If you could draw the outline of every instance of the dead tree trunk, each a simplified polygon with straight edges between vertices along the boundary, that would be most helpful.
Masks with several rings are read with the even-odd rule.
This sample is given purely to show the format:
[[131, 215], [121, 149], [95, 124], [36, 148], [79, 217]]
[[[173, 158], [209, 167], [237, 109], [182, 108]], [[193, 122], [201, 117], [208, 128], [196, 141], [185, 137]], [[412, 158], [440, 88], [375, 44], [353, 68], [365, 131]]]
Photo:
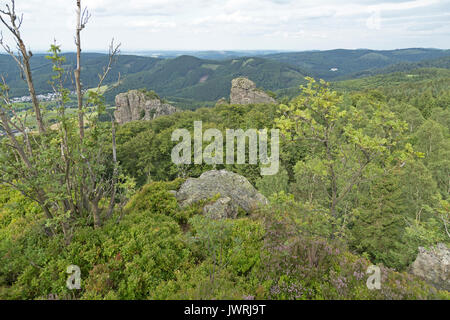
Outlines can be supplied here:
[[84, 123], [83, 100], [81, 78], [81, 32], [84, 28], [89, 18], [87, 11], [84, 11], [82, 15], [81, 10], [81, 0], [77, 0], [77, 23], [75, 41], [76, 46], [77, 50], [77, 67], [74, 73], [75, 79], [77, 96], [78, 108], [78, 116], [80, 140], [84, 140]]
[[0, 10], [0, 20], [3, 24], [12, 34], [19, 52], [18, 57], [7, 44], [3, 42], [3, 38], [0, 36], [0, 44], [8, 54], [12, 56], [25, 76], [26, 81], [32, 102], [38, 130], [41, 134], [45, 133], [45, 127], [40, 108], [39, 102], [37, 98], [32, 76], [30, 64], [30, 60], [32, 56], [32, 52], [27, 50], [21, 35], [20, 30], [24, 16], [18, 17], [15, 11], [15, 1], [11, 0], [11, 5], [6, 5], [6, 10]]

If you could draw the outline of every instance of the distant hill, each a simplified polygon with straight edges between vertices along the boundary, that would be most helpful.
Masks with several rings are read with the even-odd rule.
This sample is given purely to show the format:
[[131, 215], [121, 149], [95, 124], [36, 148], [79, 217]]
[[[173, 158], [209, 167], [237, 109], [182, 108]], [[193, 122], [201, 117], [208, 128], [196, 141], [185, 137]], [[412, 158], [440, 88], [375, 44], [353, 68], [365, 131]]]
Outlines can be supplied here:
[[130, 52], [127, 54], [134, 55], [147, 56], [157, 58], [171, 59], [179, 57], [185, 55], [193, 56], [201, 59], [214, 60], [224, 60], [252, 56], [263, 56], [268, 54], [272, 54], [281, 52], [283, 51], [277, 50], [256, 50], [234, 51], [215, 51], [211, 50], [207, 51], [175, 51], [171, 50], [169, 51], [161, 50], [159, 51], [144, 51]]
[[154, 90], [161, 96], [166, 97], [189, 99], [197, 101], [215, 101], [230, 94], [231, 80], [237, 77], [244, 76], [255, 82], [261, 88], [274, 91], [282, 88], [296, 86], [304, 83], [307, 73], [299, 68], [286, 65], [282, 63], [261, 58], [241, 58], [221, 61], [205, 60], [189, 56], [182, 56], [175, 59], [166, 60], [157, 64], [152, 70], [124, 76], [120, 86], [109, 92], [106, 96], [108, 101], [117, 93], [131, 89], [143, 87]]
[[[305, 73], [300, 68], [290, 66], [274, 61], [261, 58], [239, 58], [227, 60], [205, 60], [190, 56], [182, 56], [172, 59], [159, 59], [150, 57], [121, 55], [104, 84], [116, 83], [120, 72], [121, 85], [106, 94], [107, 101], [112, 103], [116, 94], [133, 89], [144, 88], [154, 90], [162, 97], [171, 98], [180, 105], [185, 101], [194, 101], [212, 102], [222, 97], [228, 97], [232, 79], [241, 76], [247, 77], [254, 81], [258, 86], [267, 90], [275, 90], [287, 87], [296, 86], [304, 82]], [[105, 54], [86, 53], [81, 56], [83, 61], [82, 78], [83, 85], [88, 88], [96, 86], [98, 79], [98, 74], [102, 72], [108, 58]], [[20, 96], [29, 94], [25, 83], [21, 78], [17, 67], [10, 56], [0, 54], [0, 73], [5, 75], [7, 82], [11, 89], [11, 96]], [[47, 93], [52, 91], [51, 87], [48, 83], [52, 75], [51, 65], [43, 54], [33, 56], [31, 62], [36, 89], [38, 93]], [[64, 54], [66, 61], [64, 68], [69, 71], [75, 68], [76, 58], [74, 53]], [[67, 86], [73, 90], [73, 82], [69, 77], [66, 82]]]
[[376, 75], [393, 73], [398, 72], [406, 72], [418, 69], [425, 68], [433, 68], [450, 69], [450, 56], [446, 56], [441, 58], [421, 61], [413, 63], [411, 62], [404, 62], [400, 63], [384, 68], [372, 70], [366, 70], [361, 72], [355, 73], [345, 77], [347, 79], [351, 79], [372, 76]]
[[[107, 84], [117, 81], [119, 74], [124, 75], [139, 72], [151, 70], [156, 64], [163, 60], [147, 57], [120, 55], [114, 67], [105, 81]], [[108, 61], [108, 57], [106, 54], [90, 53], [84, 53], [82, 56], [82, 81], [85, 87], [90, 88], [96, 86], [98, 82], [98, 74], [102, 73], [104, 68]], [[18, 67], [9, 55], [0, 54], [0, 74], [4, 75], [11, 90], [10, 94], [13, 96], [21, 96], [29, 94], [25, 83], [21, 78]], [[53, 74], [51, 63], [46, 59], [44, 54], [37, 54], [32, 57], [31, 62], [33, 77], [37, 93], [47, 93], [52, 91], [51, 87], [48, 83]], [[73, 53], [62, 54], [66, 57], [66, 63], [63, 65], [67, 72], [76, 69], [76, 55]], [[66, 82], [68, 88], [74, 89], [74, 85], [72, 80], [69, 76]], [[73, 76], [73, 72], [69, 73]]]
[[[409, 64], [416, 67], [405, 71], [395, 71], [393, 66], [393, 72], [382, 73], [374, 75], [338, 81], [331, 82], [332, 88], [341, 92], [352, 92], [377, 89], [385, 92], [389, 92], [390, 96], [394, 96], [393, 91], [397, 93], [408, 94], [408, 90], [412, 90], [416, 93], [433, 87], [434, 93], [441, 92], [447, 92], [450, 85], [450, 68], [416, 68], [419, 64]], [[299, 93], [299, 87], [294, 87], [277, 90], [276, 92], [278, 96], [284, 96], [290, 98], [296, 97]], [[424, 63], [424, 65], [433, 64], [430, 62]]]
[[[450, 68], [450, 50], [426, 49], [408, 49], [384, 51], [362, 49], [360, 50], [341, 50], [273, 53], [260, 51], [254, 51], [258, 56], [242, 57], [243, 52], [233, 51], [205, 51], [194, 53], [199, 56], [214, 57], [218, 59], [204, 59], [188, 55], [183, 55], [166, 59], [139, 55], [121, 55], [104, 84], [116, 84], [120, 74], [120, 85], [107, 92], [105, 96], [108, 103], [112, 104], [116, 94], [130, 90], [143, 88], [152, 90], [178, 107], [193, 109], [203, 106], [213, 105], [218, 99], [229, 96], [232, 79], [243, 76], [255, 82], [258, 87], [275, 92], [280, 96], [290, 96], [298, 91], [298, 86], [304, 82], [307, 75], [331, 81], [353, 79], [396, 72], [406, 72], [420, 68]], [[100, 74], [108, 59], [107, 54], [93, 53], [83, 53], [82, 58], [83, 62], [82, 81], [85, 88], [97, 86], [99, 72]], [[0, 74], [4, 74], [11, 89], [11, 96], [22, 96], [28, 94], [26, 85], [21, 78], [17, 67], [11, 57], [0, 54]], [[44, 54], [35, 54], [31, 61], [36, 89], [38, 93], [52, 92], [48, 83], [52, 75], [51, 65]], [[65, 69], [72, 72], [75, 67], [75, 53], [66, 53]], [[73, 80], [69, 76], [66, 82], [69, 89], [74, 89]], [[178, 55], [178, 52], [166, 52], [162, 57], [168, 54]], [[231, 58], [234, 54], [239, 57]]]
[[398, 86], [407, 87], [412, 87], [417, 88], [421, 86], [426, 82], [433, 81], [433, 86], [437, 91], [437, 88], [448, 89], [450, 86], [450, 70], [437, 68], [423, 68], [402, 72], [396, 72], [357, 79], [333, 82], [332, 86], [336, 89], [343, 91], [358, 91], [376, 89], [382, 89], [385, 91], [390, 90]]
[[264, 56], [265, 58], [299, 67], [314, 74], [314, 76], [322, 78], [328, 81], [345, 78], [358, 73], [371, 71], [384, 68], [401, 63], [416, 63], [425, 60], [436, 59], [450, 56], [450, 50], [412, 48], [414, 49], [385, 50], [379, 51], [365, 49], [355, 50], [346, 50], [342, 49], [326, 51], [321, 51], [271, 54]]

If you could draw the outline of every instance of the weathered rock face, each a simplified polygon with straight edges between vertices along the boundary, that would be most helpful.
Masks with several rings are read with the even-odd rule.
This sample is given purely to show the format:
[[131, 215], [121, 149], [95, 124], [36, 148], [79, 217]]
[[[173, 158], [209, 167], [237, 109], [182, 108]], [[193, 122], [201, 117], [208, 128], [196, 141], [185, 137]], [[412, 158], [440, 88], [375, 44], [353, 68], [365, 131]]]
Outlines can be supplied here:
[[181, 206], [184, 207], [200, 201], [211, 199], [220, 193], [220, 198], [215, 202], [205, 206], [203, 210], [204, 214], [215, 219], [232, 218], [236, 218], [238, 214], [239, 208], [248, 213], [268, 203], [267, 199], [254, 188], [246, 178], [237, 174], [223, 170], [220, 171], [214, 170], [203, 173], [199, 178], [193, 178], [189, 179], [184, 183], [176, 194], [176, 198]]
[[437, 246], [428, 250], [421, 247], [419, 249], [419, 253], [415, 261], [412, 265], [412, 273], [424, 279], [437, 288], [450, 291], [450, 249], [444, 244], [438, 244]]
[[227, 197], [222, 197], [218, 199], [218, 200], [211, 204], [206, 205], [203, 209], [203, 213], [208, 217], [212, 219], [224, 219], [229, 218], [233, 219], [236, 218], [238, 213], [234, 206], [231, 198]]
[[164, 115], [169, 115], [179, 111], [171, 105], [162, 103], [162, 102], [157, 96], [147, 96], [144, 92], [137, 90], [132, 90], [125, 93], [122, 93], [116, 96], [115, 101], [116, 105], [115, 118], [120, 125], [131, 121], [142, 120], [151, 120]]
[[232, 85], [230, 99], [230, 104], [239, 104], [243, 105], [250, 104], [272, 103], [276, 103], [276, 100], [269, 96], [268, 94], [261, 90], [257, 89], [255, 83], [250, 80], [246, 78], [237, 78], [232, 81]]

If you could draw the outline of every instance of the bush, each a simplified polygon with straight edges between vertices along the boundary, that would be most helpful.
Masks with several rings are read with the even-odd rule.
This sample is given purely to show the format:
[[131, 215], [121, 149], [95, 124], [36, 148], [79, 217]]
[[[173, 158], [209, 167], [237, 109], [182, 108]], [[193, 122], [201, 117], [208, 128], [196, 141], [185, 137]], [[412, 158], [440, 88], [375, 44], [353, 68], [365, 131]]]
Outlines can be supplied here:
[[[382, 280], [381, 278], [382, 289], [370, 291], [366, 285], [366, 271], [372, 263], [368, 260], [357, 256], [348, 251], [343, 243], [314, 235], [324, 231], [318, 230], [305, 229], [302, 218], [298, 213], [292, 198], [280, 202], [284, 205], [277, 204], [276, 199], [287, 197], [281, 194], [274, 198], [275, 204], [262, 213], [264, 218], [266, 231], [264, 241], [264, 247], [262, 259], [263, 265], [261, 269], [260, 280], [269, 289], [269, 299], [298, 299], [303, 300], [320, 299], [439, 299], [447, 296], [443, 293], [438, 291], [409, 274], [396, 272], [381, 265]], [[297, 209], [302, 206], [296, 205]], [[290, 208], [285, 204], [290, 204]]]

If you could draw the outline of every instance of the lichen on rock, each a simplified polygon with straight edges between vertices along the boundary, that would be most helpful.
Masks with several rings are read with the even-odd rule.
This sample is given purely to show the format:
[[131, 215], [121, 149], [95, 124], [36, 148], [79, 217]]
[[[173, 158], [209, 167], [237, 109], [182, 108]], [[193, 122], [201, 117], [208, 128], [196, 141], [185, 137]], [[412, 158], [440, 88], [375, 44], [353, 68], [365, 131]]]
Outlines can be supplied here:
[[413, 274], [422, 278], [439, 289], [450, 291], [450, 249], [445, 244], [441, 243], [434, 247], [429, 249], [421, 247], [419, 249], [419, 253], [416, 259], [412, 265], [412, 272]]
[[116, 106], [115, 117], [116, 121], [120, 124], [138, 120], [152, 120], [158, 117], [172, 114], [178, 111], [175, 107], [162, 101], [155, 93], [141, 90], [131, 90], [127, 92], [117, 95], [115, 99]]
[[218, 200], [205, 206], [203, 210], [204, 214], [215, 219], [232, 218], [236, 218], [240, 209], [248, 213], [268, 203], [267, 199], [254, 188], [246, 178], [235, 173], [224, 170], [214, 170], [203, 173], [199, 178], [191, 178], [185, 181], [176, 194], [177, 200], [181, 207], [185, 207], [198, 202], [211, 199], [219, 195]]
[[238, 104], [242, 105], [253, 104], [276, 103], [276, 100], [270, 96], [265, 92], [263, 90], [257, 89], [255, 83], [248, 79], [243, 77], [232, 79], [232, 84], [230, 98], [230, 104]]

